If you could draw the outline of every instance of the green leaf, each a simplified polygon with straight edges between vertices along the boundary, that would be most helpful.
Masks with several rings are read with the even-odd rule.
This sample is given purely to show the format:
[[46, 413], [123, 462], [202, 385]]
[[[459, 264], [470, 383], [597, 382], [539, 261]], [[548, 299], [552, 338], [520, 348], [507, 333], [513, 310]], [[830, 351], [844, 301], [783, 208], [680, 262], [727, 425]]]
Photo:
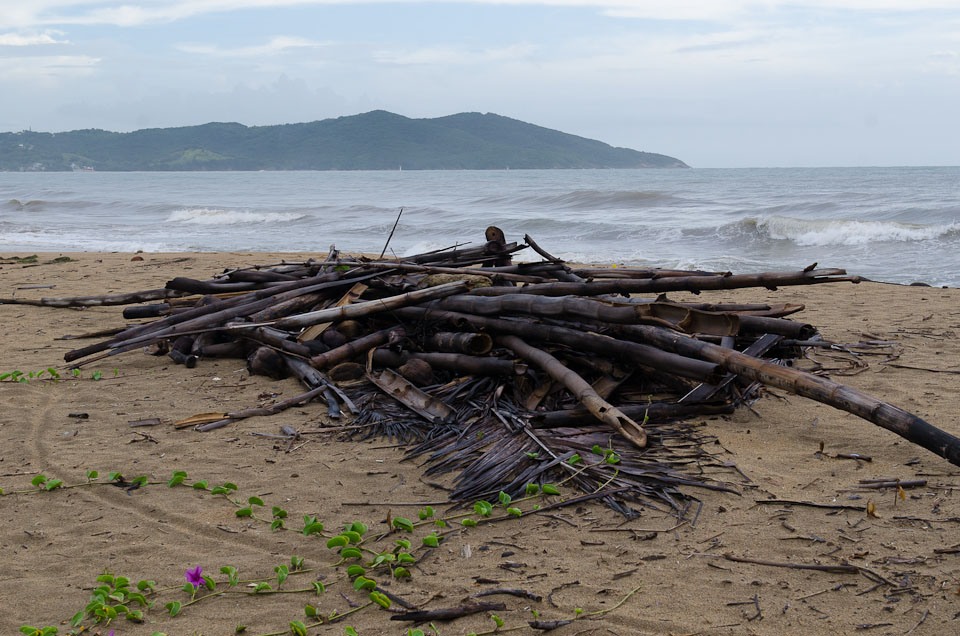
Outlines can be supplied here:
[[591, 450], [591, 452], [598, 455], [602, 455], [604, 454], [604, 450], [601, 446], [597, 445], [594, 445]]
[[262, 499], [258, 497], [254, 496], [252, 496], [248, 498], [248, 502], [252, 507], [252, 505], [263, 506], [265, 505]]
[[477, 525], [477, 521], [473, 519], [469, 518], [464, 518], [461, 522], [463, 526], [468, 527], [473, 527]]
[[303, 515], [304, 528], [302, 532], [305, 536], [322, 532], [323, 530], [323, 524], [317, 520], [316, 516], [307, 515]]
[[114, 576], [107, 573], [99, 575], [96, 579], [97, 582], [107, 583], [108, 585], [112, 586], [114, 582], [115, 578]]
[[398, 579], [405, 578], [409, 578], [411, 575], [408, 569], [404, 567], [396, 567], [393, 572], [393, 576]]
[[78, 627], [82, 622], [86, 614], [84, 610], [80, 610], [71, 619], [69, 623], [71, 627]]
[[439, 543], [439, 538], [435, 535], [431, 534], [426, 536], [422, 538], [423, 545], [430, 547], [437, 547]]
[[620, 462], [620, 456], [615, 453], [610, 453], [605, 457], [604, 461], [609, 464], [616, 464]]
[[176, 601], [171, 601], [164, 606], [168, 610], [171, 617], [174, 617], [178, 615], [181, 609], [181, 604]]
[[137, 592], [135, 592], [128, 595], [127, 599], [132, 602], [136, 602], [140, 604], [140, 605], [144, 607], [148, 605], [147, 601], [144, 595]]
[[278, 585], [278, 589], [282, 584], [287, 578], [289, 573], [289, 568], [285, 565], [275, 566], [274, 570], [276, 574]]
[[370, 592], [369, 597], [370, 600], [385, 609], [389, 609], [391, 605], [391, 600], [386, 595], [381, 592], [375, 590]]
[[42, 474], [37, 474], [31, 481], [32, 486], [38, 486], [46, 481], [47, 477]]
[[434, 525], [438, 527], [443, 528], [447, 527], [447, 522], [442, 519], [438, 519], [434, 521]]
[[349, 542], [346, 536], [339, 535], [329, 539], [326, 544], [326, 548], [332, 548], [347, 546]]
[[533, 459], [537, 459], [540, 453], [536, 452], [532, 452], [528, 451], [524, 453], [528, 458]]
[[211, 490], [211, 494], [216, 495], [225, 495], [230, 491], [223, 486], [216, 486]]
[[362, 536], [366, 533], [368, 529], [367, 525], [361, 522], [352, 522], [347, 529], [347, 530], [358, 533]]
[[420, 520], [425, 520], [431, 517], [433, 517], [434, 513], [434, 509], [428, 506], [424, 509], [418, 510], [418, 516]]
[[19, 631], [24, 634], [26, 634], [29, 636], [39, 636], [41, 633], [39, 629], [33, 626], [25, 625], [20, 627]]
[[319, 614], [317, 608], [309, 604], [307, 604], [304, 608], [305, 615], [308, 617], [315, 617]]
[[403, 563], [411, 563], [415, 562], [415, 558], [410, 554], [405, 552], [397, 555], [398, 562]]
[[304, 562], [304, 558], [294, 555], [290, 558], [291, 568], [293, 571], [302, 570]]
[[53, 479], [45, 482], [45, 490], [50, 491], [63, 485], [62, 480], [57, 479]]
[[186, 473], [180, 474], [175, 473], [173, 477], [169, 480], [167, 484], [169, 488], [172, 488], [183, 483], [186, 477]]
[[414, 528], [412, 522], [405, 518], [399, 517], [393, 518], [393, 527], [405, 530], [409, 532], [412, 532]]
[[340, 556], [345, 559], [352, 558], [362, 558], [362, 552], [360, 549], [353, 547], [344, 547], [340, 552]]
[[248, 506], [249, 507], [242, 508], [236, 511], [235, 514], [238, 517], [251, 517], [253, 514], [252, 508]]
[[214, 591], [216, 585], [215, 581], [211, 578], [206, 577], [202, 576], [203, 581], [206, 588], [210, 591]]
[[192, 484], [192, 488], [200, 490], [205, 490], [208, 488], [208, 484], [207, 480], [202, 480]]
[[148, 477], [144, 475], [137, 477], [131, 481], [131, 484], [135, 486], [145, 486], [148, 482]]
[[286, 518], [288, 515], [287, 511], [274, 505], [272, 508], [272, 516], [276, 518]]
[[305, 625], [300, 621], [291, 621], [289, 624], [291, 633], [297, 636], [307, 636], [307, 630]]
[[313, 522], [305, 527], [302, 532], [304, 536], [309, 536], [313, 534], [320, 534], [323, 530], [323, 524], [319, 522]]
[[522, 516], [522, 510], [518, 508], [512, 507], [511, 507], [506, 510], [508, 514], [518, 517]]
[[112, 472], [108, 474], [108, 479], [111, 481], [118, 481], [122, 480], [122, 473], [118, 471], [114, 472]]
[[264, 582], [260, 582], [255, 585], [253, 589], [253, 593], [258, 593], [264, 591], [268, 591], [272, 589], [268, 583]]
[[491, 614], [490, 617], [496, 624], [498, 629], [499, 628], [504, 626], [504, 621], [499, 617], [497, 615]]
[[230, 482], [225, 482], [223, 485], [224, 487], [234, 491], [238, 491], [238, 488], [234, 483]]
[[410, 549], [412, 544], [409, 540], [403, 539], [397, 539], [395, 542], [397, 546], [403, 549], [408, 550]]
[[270, 526], [271, 530], [274, 531], [284, 528], [284, 524], [283, 519], [278, 518], [274, 519]]
[[143, 623], [143, 612], [139, 610], [135, 610], [127, 612], [126, 617], [127, 620], [132, 622], [139, 623]]
[[484, 517], [488, 517], [492, 514], [493, 506], [489, 502], [481, 500], [482, 501], [477, 501], [474, 505], [474, 509], [476, 513]]
[[137, 589], [142, 592], [148, 590], [152, 591], [156, 584], [154, 580], [140, 580], [137, 585]]
[[314, 590], [318, 596], [325, 593], [325, 587], [323, 583], [318, 581], [312, 582], [312, 586]]
[[540, 492], [540, 488], [538, 484], [528, 483], [525, 488], [525, 494], [529, 496], [538, 494]]
[[547, 495], [559, 495], [560, 493], [559, 489], [553, 484], [544, 484], [542, 488], [543, 493]]
[[345, 626], [345, 635], [348, 636], [359, 636], [358, 632], [352, 627], [351, 626], [347, 626], [346, 628]]
[[583, 460], [579, 454], [574, 454], [567, 460], [569, 464], [573, 465]]
[[94, 480], [98, 478], [98, 471], [94, 470], [90, 470], [86, 473], [88, 480]]
[[346, 531], [340, 536], [345, 536], [351, 544], [356, 544], [362, 542], [362, 537], [359, 533], [351, 531]]
[[376, 587], [376, 583], [374, 580], [361, 576], [354, 579], [354, 589], [358, 591], [362, 589], [370, 590], [374, 590]]
[[366, 573], [366, 569], [360, 565], [355, 564], [347, 567], [347, 573], [348, 577], [352, 579], [358, 576], [362, 576]]
[[498, 496], [499, 503], [504, 506], [508, 506], [512, 501], [512, 497], [508, 494], [501, 490]]
[[223, 566], [220, 568], [220, 572], [228, 576], [228, 583], [230, 587], [237, 585], [239, 581], [239, 579], [236, 568], [232, 566]]
[[92, 375], [93, 380], [98, 381], [102, 378], [102, 371], [97, 371]]

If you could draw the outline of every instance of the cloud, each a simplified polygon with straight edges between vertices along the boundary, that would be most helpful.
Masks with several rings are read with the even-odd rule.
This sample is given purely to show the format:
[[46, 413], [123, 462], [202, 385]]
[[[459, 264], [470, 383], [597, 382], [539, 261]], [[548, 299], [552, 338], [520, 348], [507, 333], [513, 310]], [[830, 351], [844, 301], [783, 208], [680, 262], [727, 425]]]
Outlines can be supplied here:
[[179, 44], [174, 48], [187, 53], [220, 57], [259, 57], [277, 55], [293, 49], [322, 47], [331, 45], [330, 43], [310, 40], [303, 38], [291, 36], [276, 36], [265, 44], [233, 48], [221, 48], [214, 45], [204, 44]]
[[756, 16], [775, 13], [781, 9], [793, 11], [812, 10], [888, 12], [916, 12], [925, 10], [956, 9], [958, 0], [679, 0], [663, 1], [641, 0], [140, 0], [140, 4], [123, 0], [4, 0], [0, 5], [0, 23], [13, 28], [29, 28], [43, 25], [98, 24], [128, 27], [151, 23], [177, 21], [200, 15], [260, 8], [277, 8], [312, 5], [425, 4], [460, 4], [502, 6], [539, 6], [595, 9], [610, 17], [679, 21], [723, 21], [749, 15]]
[[57, 40], [55, 36], [64, 34], [60, 31], [53, 30], [49, 30], [42, 33], [34, 33], [30, 34], [22, 33], [6, 33], [0, 34], [0, 46], [29, 46], [51, 44], [63, 44], [70, 43], [66, 40]]
[[469, 49], [460, 47], [444, 46], [427, 47], [395, 51], [391, 50], [382, 50], [373, 52], [373, 57], [376, 62], [399, 65], [455, 65], [486, 64], [494, 62], [508, 62], [528, 58], [536, 51], [537, 47], [527, 44], [518, 44], [504, 47], [481, 49]]
[[0, 77], [5, 81], [24, 79], [32, 82], [36, 80], [67, 79], [83, 76], [87, 76], [95, 73], [101, 60], [90, 56], [81, 55], [77, 56], [38, 56], [0, 57]]

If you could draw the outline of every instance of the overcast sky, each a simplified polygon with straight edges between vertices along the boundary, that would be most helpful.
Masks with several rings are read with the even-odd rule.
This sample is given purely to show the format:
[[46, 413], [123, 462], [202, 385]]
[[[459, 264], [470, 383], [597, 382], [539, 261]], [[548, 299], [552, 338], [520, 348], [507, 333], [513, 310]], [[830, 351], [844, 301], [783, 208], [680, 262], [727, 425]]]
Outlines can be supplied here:
[[492, 112], [625, 147], [673, 155], [696, 167], [886, 165], [960, 165], [960, 0], [454, 0], [450, 1], [282, 0], [0, 0], [0, 131], [96, 128], [121, 131], [226, 121], [257, 125], [308, 121], [383, 109], [411, 117], [432, 117], [467, 111]]

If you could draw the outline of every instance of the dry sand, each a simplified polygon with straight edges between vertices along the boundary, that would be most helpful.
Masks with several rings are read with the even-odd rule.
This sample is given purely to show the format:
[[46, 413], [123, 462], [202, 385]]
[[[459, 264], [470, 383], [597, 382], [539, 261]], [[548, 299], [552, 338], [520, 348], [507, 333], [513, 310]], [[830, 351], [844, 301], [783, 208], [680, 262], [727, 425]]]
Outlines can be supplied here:
[[[511, 626], [524, 626], [535, 608], [543, 619], [569, 618], [579, 606], [588, 612], [612, 607], [636, 585], [642, 589], [614, 612], [559, 628], [557, 634], [837, 634], [947, 634], [960, 633], [960, 473], [956, 467], [868, 422], [802, 398], [769, 390], [752, 409], [704, 422], [745, 476], [729, 475], [742, 496], [691, 490], [704, 501], [697, 524], [673, 528], [675, 519], [652, 511], [629, 523], [601, 506], [587, 505], [456, 533], [412, 569], [413, 579], [386, 589], [428, 609], [451, 606], [492, 585], [477, 585], [474, 577], [499, 580], [500, 587], [521, 588], [543, 596], [541, 603], [502, 595], [508, 609], [497, 613]], [[235, 481], [243, 498], [254, 494], [289, 511], [292, 527], [299, 528], [302, 514], [315, 514], [329, 529], [357, 519], [380, 531], [388, 515], [415, 517], [417, 509], [400, 503], [442, 501], [445, 493], [422, 482], [419, 465], [400, 462], [402, 452], [385, 442], [351, 443], [315, 439], [287, 454], [285, 444], [250, 434], [315, 423], [324, 409], [313, 404], [269, 418], [252, 418], [208, 434], [172, 429], [171, 421], [199, 412], [232, 410], [255, 405], [263, 392], [291, 396], [301, 392], [295, 381], [249, 377], [240, 361], [202, 361], [194, 370], [136, 352], [85, 369], [82, 380], [0, 383], [0, 485], [8, 494], [0, 498], [0, 633], [12, 634], [23, 624], [60, 625], [86, 604], [96, 577], [105, 570], [168, 587], [142, 626], [119, 620], [115, 634], [229, 635], [237, 624], [249, 625], [246, 634], [280, 633], [312, 602], [326, 615], [365, 598], [350, 587], [322, 541], [290, 532], [271, 533], [264, 523], [236, 518], [232, 505], [201, 491], [153, 485], [129, 492], [107, 485], [18, 496], [37, 472], [74, 484], [85, 481], [86, 470], [164, 481], [177, 469], [213, 484]], [[882, 355], [865, 355], [863, 372], [837, 379], [918, 414], [954, 435], [960, 435], [960, 290], [840, 283], [808, 287], [704, 293], [706, 300], [802, 302], [808, 307], [799, 317], [819, 327], [826, 338], [840, 342], [874, 339], [897, 341], [898, 364], [939, 371], [893, 368]], [[157, 288], [175, 274], [204, 278], [227, 266], [271, 262], [275, 254], [147, 254], [137, 263], [127, 254], [84, 254], [74, 262], [37, 266], [1, 265], [2, 294], [26, 297], [83, 295]], [[72, 310], [0, 304], [2, 372], [60, 366], [64, 352], [89, 341], [55, 341], [55, 337], [121, 325], [120, 308]], [[326, 595], [221, 596], [186, 608], [178, 618], [168, 618], [161, 605], [171, 600], [186, 601], [183, 572], [196, 564], [218, 577], [221, 565], [237, 566], [242, 578], [265, 577], [296, 553], [312, 571], [289, 578], [282, 588], [299, 590], [318, 578], [330, 584]], [[726, 562], [724, 553], [783, 563], [862, 565], [901, 587], [890, 589], [861, 576]], [[344, 625], [354, 625], [361, 635], [407, 633], [386, 612], [366, 608], [336, 625], [313, 628], [310, 633], [344, 634]], [[858, 480], [878, 477], [929, 480], [926, 487], [909, 489], [901, 501], [893, 490], [857, 492]], [[874, 502], [878, 514], [755, 504], [773, 498], [858, 505]], [[489, 630], [494, 622], [484, 615], [436, 625], [443, 635]], [[156, 417], [164, 420], [159, 426], [132, 429], [128, 421]], [[835, 453], [861, 453], [873, 462], [834, 458]], [[822, 361], [846, 369], [850, 356]], [[17, 290], [32, 285], [56, 285], [55, 289]]]

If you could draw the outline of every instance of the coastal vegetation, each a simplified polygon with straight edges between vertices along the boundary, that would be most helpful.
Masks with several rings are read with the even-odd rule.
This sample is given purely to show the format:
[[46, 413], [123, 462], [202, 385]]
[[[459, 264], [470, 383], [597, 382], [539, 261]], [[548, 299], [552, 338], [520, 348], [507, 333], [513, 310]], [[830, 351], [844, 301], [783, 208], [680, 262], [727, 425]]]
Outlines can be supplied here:
[[187, 127], [147, 129], [124, 133], [93, 129], [54, 133], [28, 131], [0, 133], [0, 171], [59, 171], [82, 170], [115, 171], [271, 170], [389, 170], [605, 168], [687, 168], [678, 158], [619, 147], [489, 113], [463, 113], [432, 119], [413, 119], [380, 110], [362, 114], [305, 123], [250, 127], [237, 123], [211, 123]]

